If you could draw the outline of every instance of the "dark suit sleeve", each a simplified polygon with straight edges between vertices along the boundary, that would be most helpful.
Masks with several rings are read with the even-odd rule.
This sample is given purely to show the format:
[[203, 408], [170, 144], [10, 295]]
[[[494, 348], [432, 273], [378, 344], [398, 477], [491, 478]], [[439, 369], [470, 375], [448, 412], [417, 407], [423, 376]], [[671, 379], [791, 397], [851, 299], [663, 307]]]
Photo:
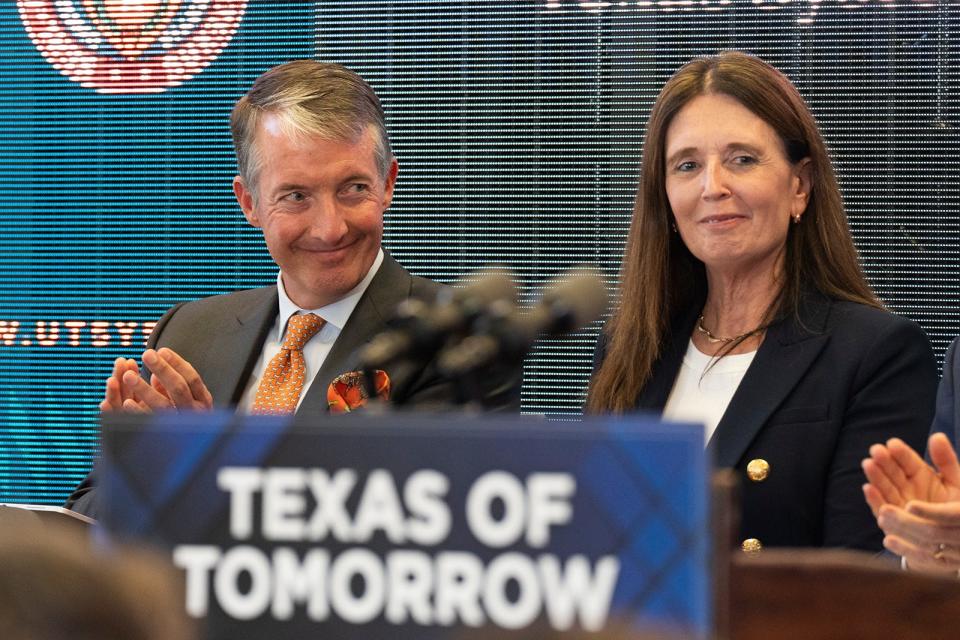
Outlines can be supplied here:
[[593, 351], [591, 374], [584, 397], [584, 403], [581, 410], [585, 415], [587, 412], [587, 404], [589, 397], [590, 386], [600, 369], [606, 356], [607, 342], [607, 335], [602, 328]]
[[97, 504], [95, 500], [96, 491], [95, 490], [97, 484], [96, 477], [96, 471], [92, 470], [84, 479], [73, 491], [66, 501], [64, 507], [98, 520], [98, 513]]
[[499, 363], [484, 369], [475, 376], [457, 381], [441, 375], [435, 368], [435, 361], [425, 367], [420, 375], [415, 377], [403, 393], [403, 402], [401, 406], [405, 409], [430, 410], [445, 410], [465, 408], [475, 408], [484, 412], [519, 412], [522, 380], [522, 362], [510, 363]]
[[938, 388], [936, 402], [936, 413], [930, 430], [931, 434], [939, 432], [945, 433], [953, 442], [956, 447], [959, 441], [958, 434], [957, 408], [955, 402], [954, 380], [956, 379], [954, 368], [960, 364], [955, 358], [957, 346], [960, 338], [956, 338], [951, 344], [946, 353], [943, 369], [943, 375]]
[[597, 374], [606, 357], [607, 343], [607, 336], [605, 331], [601, 330], [596, 343], [594, 350], [592, 362], [592, 369], [591, 378]]
[[[64, 503], [63, 507], [99, 520], [99, 511], [96, 501], [97, 474], [94, 468], [73, 491]], [[155, 348], [163, 329], [175, 313], [179, 310], [183, 303], [181, 303], [167, 311], [157, 323], [148, 340], [146, 348]]]
[[145, 349], [152, 349], [156, 348], [167, 325], [173, 317], [186, 303], [182, 302], [167, 310], [164, 314], [158, 321], [148, 339]]
[[859, 463], [868, 455], [869, 446], [897, 436], [916, 449], [921, 450], [932, 418], [937, 384], [936, 362], [925, 334], [917, 325], [896, 317], [887, 327], [879, 327], [854, 376], [826, 486], [823, 545], [878, 550], [882, 549], [882, 535], [862, 495], [862, 484], [866, 481]]
[[[484, 368], [476, 374], [455, 381], [437, 371], [436, 355], [427, 362], [417, 362], [390, 373], [392, 379], [400, 381], [390, 394], [397, 407], [404, 410], [444, 411], [466, 409], [487, 412], [520, 412], [523, 361], [503, 361]], [[410, 279], [409, 297], [433, 301], [442, 287], [438, 283], [414, 276], [403, 270], [406, 277]]]

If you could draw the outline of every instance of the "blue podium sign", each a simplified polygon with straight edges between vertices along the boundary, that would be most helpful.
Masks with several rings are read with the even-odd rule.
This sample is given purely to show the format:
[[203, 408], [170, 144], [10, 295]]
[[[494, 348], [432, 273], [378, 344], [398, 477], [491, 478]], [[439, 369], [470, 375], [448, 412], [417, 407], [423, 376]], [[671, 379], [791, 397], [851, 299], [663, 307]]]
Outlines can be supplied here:
[[104, 424], [102, 473], [103, 523], [115, 536], [144, 538], [169, 548], [174, 563], [185, 571], [187, 611], [206, 620], [207, 637], [453, 638], [470, 629], [537, 629], [598, 631], [612, 625], [632, 627], [664, 625], [701, 637], [709, 628], [707, 465], [701, 428], [635, 417], [559, 423], [520, 417], [493, 419], [402, 414], [332, 417], [318, 421], [217, 414], [113, 418]]

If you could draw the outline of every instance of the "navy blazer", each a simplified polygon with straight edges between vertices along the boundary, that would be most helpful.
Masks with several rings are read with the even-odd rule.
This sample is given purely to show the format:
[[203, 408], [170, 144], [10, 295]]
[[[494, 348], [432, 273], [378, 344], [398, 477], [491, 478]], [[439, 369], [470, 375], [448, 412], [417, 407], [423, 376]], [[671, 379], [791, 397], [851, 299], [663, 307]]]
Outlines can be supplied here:
[[[861, 487], [865, 480], [860, 464], [871, 445], [897, 435], [914, 447], [921, 446], [932, 418], [937, 380], [936, 362], [926, 335], [915, 323], [880, 309], [814, 294], [806, 296], [796, 316], [771, 324], [763, 341], [708, 444], [708, 452], [717, 466], [734, 468], [741, 479], [741, 537], [758, 539], [763, 546], [839, 546], [881, 551], [883, 537], [863, 497]], [[676, 378], [699, 312], [699, 306], [680, 317], [636, 403], [636, 409], [662, 412]], [[745, 469], [753, 459], [768, 462], [770, 471], [762, 481], [750, 481]]]
[[955, 401], [955, 380], [960, 380], [960, 362], [955, 357], [960, 338], [955, 338], [947, 350], [944, 361], [942, 377], [937, 393], [936, 404], [936, 411], [930, 433], [943, 432], [949, 437], [956, 447], [960, 442], [960, 408]]

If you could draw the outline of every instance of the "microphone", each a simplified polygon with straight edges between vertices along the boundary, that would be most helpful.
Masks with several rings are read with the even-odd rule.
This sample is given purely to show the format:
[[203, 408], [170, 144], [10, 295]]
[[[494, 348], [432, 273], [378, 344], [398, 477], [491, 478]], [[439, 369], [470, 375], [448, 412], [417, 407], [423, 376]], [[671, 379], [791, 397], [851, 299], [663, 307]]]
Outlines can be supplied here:
[[433, 356], [451, 336], [462, 332], [490, 309], [505, 305], [512, 309], [516, 305], [517, 291], [510, 273], [504, 268], [491, 268], [466, 277], [458, 281], [465, 286], [441, 289], [432, 305], [418, 299], [408, 299], [398, 306], [393, 323], [396, 327], [378, 335], [361, 350], [360, 357], [361, 366], [365, 369], [383, 368], [403, 358], [411, 358], [424, 361]]
[[438, 369], [447, 376], [459, 376], [487, 365], [497, 358], [522, 359], [540, 334], [560, 335], [577, 330], [601, 316], [606, 310], [608, 303], [608, 292], [597, 269], [591, 266], [580, 266], [551, 281], [537, 304], [525, 313], [499, 306], [494, 307], [485, 328], [443, 351], [438, 358]]

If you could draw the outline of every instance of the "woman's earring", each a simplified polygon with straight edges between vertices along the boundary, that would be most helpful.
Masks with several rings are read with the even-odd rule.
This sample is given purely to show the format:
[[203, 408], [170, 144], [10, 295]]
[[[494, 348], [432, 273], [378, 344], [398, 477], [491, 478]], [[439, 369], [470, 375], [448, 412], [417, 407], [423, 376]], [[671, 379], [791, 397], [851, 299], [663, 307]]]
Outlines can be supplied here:
[[799, 214], [793, 214], [792, 219], [794, 224], [799, 224], [799, 223], [801, 219], [801, 215]]

